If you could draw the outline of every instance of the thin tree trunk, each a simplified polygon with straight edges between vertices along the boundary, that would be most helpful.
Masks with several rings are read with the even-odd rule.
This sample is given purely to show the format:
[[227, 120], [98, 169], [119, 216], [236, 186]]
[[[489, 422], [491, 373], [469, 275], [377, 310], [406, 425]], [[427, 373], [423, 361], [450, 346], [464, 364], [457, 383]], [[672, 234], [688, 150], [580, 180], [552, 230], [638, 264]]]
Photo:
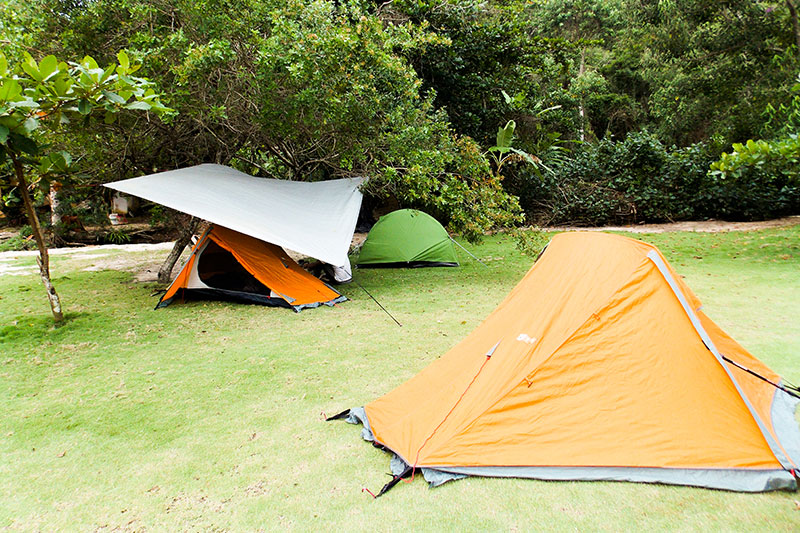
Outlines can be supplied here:
[[184, 249], [190, 242], [193, 235], [200, 225], [201, 219], [192, 217], [188, 223], [182, 229], [171, 251], [160, 268], [158, 274], [158, 281], [163, 284], [168, 283], [171, 278], [171, 274], [175, 264], [180, 257]]
[[789, 10], [794, 34], [795, 38], [795, 42], [797, 49], [796, 53], [800, 54], [800, 25], [798, 22], [798, 17], [796, 8], [794, 4], [793, 0], [786, 0], [786, 4]]
[[51, 234], [51, 244], [55, 247], [63, 246], [65, 242], [64, 238], [64, 228], [62, 224], [61, 203], [61, 196], [60, 192], [62, 184], [56, 181], [52, 181], [50, 186], [49, 195], [51, 214], [50, 212]]
[[58, 232], [62, 221], [60, 205], [60, 196], [59, 192], [61, 187], [61, 183], [54, 181], [50, 185], [49, 195], [51, 214], [50, 212], [51, 224], [54, 232]]
[[56, 323], [63, 321], [63, 314], [60, 299], [50, 279], [49, 264], [49, 255], [40, 224], [28, 191], [28, 187], [24, 177], [22, 165], [16, 154], [9, 152], [14, 167], [17, 184], [26, 212], [39, 252], [39, 256], [37, 260], [40, 272], [40, 276], [45, 287], [51, 307], [53, 316]]
[[[585, 110], [584, 105], [582, 97], [579, 104], [580, 128], [580, 141], [583, 142], [585, 141]], [[581, 54], [579, 70], [579, 76], [583, 75], [585, 71], [585, 57], [586, 49], [585, 47], [581, 50]]]

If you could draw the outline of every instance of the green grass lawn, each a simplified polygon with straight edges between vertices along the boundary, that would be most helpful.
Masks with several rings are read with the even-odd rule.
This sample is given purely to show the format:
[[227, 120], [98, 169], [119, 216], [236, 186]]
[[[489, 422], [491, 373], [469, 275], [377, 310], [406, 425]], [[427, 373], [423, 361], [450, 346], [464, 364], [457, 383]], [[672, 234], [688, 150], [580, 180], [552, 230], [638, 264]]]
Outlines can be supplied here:
[[[432, 490], [420, 479], [400, 485], [376, 501], [361, 489], [376, 491], [387, 481], [389, 457], [360, 439], [360, 428], [341, 422], [323, 422], [323, 417], [373, 400], [418, 372], [477, 326], [527, 271], [534, 259], [519, 252], [510, 237], [497, 235], [470, 249], [488, 265], [488, 269], [465, 257], [461, 268], [356, 271], [356, 277], [403, 325], [399, 328], [354, 283], [341, 289], [351, 302], [296, 314], [288, 310], [213, 302], [177, 304], [154, 312], [153, 285], [134, 282], [129, 272], [82, 270], [88, 260], [54, 255], [52, 272], [67, 311], [67, 323], [54, 329], [38, 274], [0, 277], [0, 530], [172, 530], [495, 530], [702, 530], [797, 531], [800, 527], [800, 493], [743, 494], [682, 487], [606, 482], [544, 482], [532, 480], [467, 478]], [[743, 233], [667, 233], [636, 236], [657, 245], [703, 301], [705, 311], [730, 334], [789, 381], [800, 383], [800, 226]], [[164, 257], [165, 252], [139, 254], [143, 263]], [[34, 259], [24, 257], [18, 264], [30, 266]]]

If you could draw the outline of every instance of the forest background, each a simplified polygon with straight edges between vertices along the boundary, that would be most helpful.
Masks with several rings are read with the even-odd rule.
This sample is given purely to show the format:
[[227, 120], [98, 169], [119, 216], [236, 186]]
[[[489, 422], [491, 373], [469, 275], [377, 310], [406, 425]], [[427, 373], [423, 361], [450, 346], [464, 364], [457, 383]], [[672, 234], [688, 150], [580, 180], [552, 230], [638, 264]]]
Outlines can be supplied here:
[[[121, 50], [156, 87], [170, 113], [122, 112], [107, 120], [86, 120], [31, 132], [41, 150], [28, 155], [37, 204], [46, 205], [58, 183], [60, 214], [107, 222], [109, 194], [100, 183], [207, 162], [226, 164], [252, 174], [285, 179], [318, 180], [367, 175], [366, 206], [391, 205], [424, 209], [470, 239], [492, 228], [521, 224], [596, 224], [653, 222], [709, 218], [749, 220], [800, 213], [800, 181], [796, 164], [800, 155], [800, 40], [795, 1], [711, 0], [516, 0], [500, 1], [396, 0], [392, 1], [204, 0], [7, 0], [0, 8], [0, 42], [9, 66], [50, 56], [76, 61], [89, 54], [101, 65], [115, 63]], [[0, 208], [7, 221], [25, 223], [11, 163], [0, 149]], [[151, 218], [170, 216], [153, 208]]]

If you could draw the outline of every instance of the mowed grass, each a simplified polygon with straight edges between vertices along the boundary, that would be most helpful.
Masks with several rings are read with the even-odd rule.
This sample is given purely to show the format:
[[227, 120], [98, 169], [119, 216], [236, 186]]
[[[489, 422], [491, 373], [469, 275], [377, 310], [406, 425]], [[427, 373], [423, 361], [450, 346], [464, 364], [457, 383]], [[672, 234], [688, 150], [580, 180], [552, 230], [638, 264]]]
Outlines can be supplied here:
[[[599, 530], [796, 531], [800, 526], [800, 495], [793, 493], [744, 494], [673, 486], [601, 482], [544, 482], [532, 480], [468, 478], [431, 490], [419, 477], [374, 501], [362, 488], [376, 492], [387, 480], [389, 456], [360, 439], [360, 428], [341, 422], [323, 422], [324, 416], [371, 401], [417, 373], [476, 327], [529, 269], [534, 259], [519, 252], [510, 236], [497, 235], [470, 249], [488, 265], [487, 269], [460, 253], [462, 268], [356, 271], [356, 277], [403, 325], [398, 328], [355, 283], [341, 288], [350, 301], [338, 306], [295, 313], [287, 310], [214, 302], [192, 302], [154, 311], [153, 285], [134, 282], [129, 272], [81, 270], [85, 264], [65, 256], [53, 256], [54, 281], [67, 309], [67, 323], [55, 329], [37, 274], [0, 277], [0, 530], [183, 530], [320, 530], [343, 531], [402, 530]], [[658, 246], [705, 304], [705, 311], [730, 334], [789, 381], [800, 383], [800, 226], [744, 233], [667, 233], [635, 236]], [[161, 259], [166, 252], [139, 254], [143, 263]], [[30, 267], [30, 257], [18, 261]]]

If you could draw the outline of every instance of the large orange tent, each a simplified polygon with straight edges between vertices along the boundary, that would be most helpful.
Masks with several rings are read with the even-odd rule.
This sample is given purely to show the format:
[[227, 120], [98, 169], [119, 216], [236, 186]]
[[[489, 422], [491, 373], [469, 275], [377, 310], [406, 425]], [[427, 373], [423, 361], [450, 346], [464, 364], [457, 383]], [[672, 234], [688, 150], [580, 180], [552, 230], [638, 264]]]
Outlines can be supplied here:
[[160, 300], [157, 307], [167, 306], [177, 297], [206, 297], [250, 302], [273, 306], [289, 307], [297, 311], [309, 307], [316, 307], [322, 304], [331, 305], [345, 300], [346, 298], [307, 272], [282, 249], [275, 245], [220, 226], [212, 226], [195, 244], [188, 259], [181, 270]]
[[734, 341], [702, 312], [700, 302], [653, 245], [612, 234], [578, 232], [556, 235], [532, 269], [488, 318], [464, 340], [413, 378], [370, 404], [347, 412], [349, 422], [364, 423], [363, 437], [395, 453], [393, 483], [419, 471], [434, 485], [465, 475], [536, 478], [550, 480], [619, 480], [666, 483], [743, 491], [796, 489], [796, 470], [800, 464], [800, 432], [793, 416], [797, 400], [778, 387], [781, 378]]

